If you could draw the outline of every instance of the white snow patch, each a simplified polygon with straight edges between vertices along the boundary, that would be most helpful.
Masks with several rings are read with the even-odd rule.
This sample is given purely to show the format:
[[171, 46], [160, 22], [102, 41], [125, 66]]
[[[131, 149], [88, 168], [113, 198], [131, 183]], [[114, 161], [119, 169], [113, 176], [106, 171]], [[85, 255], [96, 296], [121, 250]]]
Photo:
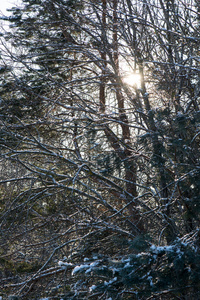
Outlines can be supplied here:
[[83, 270], [87, 269], [91, 266], [89, 265], [79, 265], [81, 266], [77, 266], [73, 269], [72, 274], [73, 275], [74, 275], [79, 272]]
[[171, 246], [157, 246], [153, 245], [149, 248], [154, 252], [157, 253], [157, 254], [163, 251], [170, 252], [174, 250], [174, 246], [170, 245]]
[[89, 289], [90, 292], [93, 292], [96, 288], [95, 284], [94, 286], [93, 284]]
[[127, 268], [131, 266], [130, 262], [127, 262], [124, 267], [125, 268]]
[[94, 261], [96, 262], [92, 262], [89, 266], [90, 266], [88, 270], [87, 269], [85, 273], [88, 273], [92, 271], [93, 267], [94, 267], [98, 265], [98, 261]]
[[114, 278], [109, 281], [110, 282], [104, 281], [104, 285], [107, 286], [111, 284], [116, 281], [117, 281], [117, 277], [114, 277]]
[[93, 256], [93, 259], [98, 259], [98, 257], [97, 256]]
[[89, 258], [85, 257], [84, 260], [84, 262], [89, 261]]
[[72, 272], [72, 275], [74, 275], [78, 272], [85, 270], [85, 273], [87, 273], [91, 272], [93, 268], [97, 266], [99, 263], [99, 261], [94, 261], [96, 262], [93, 262], [89, 264], [85, 264], [78, 266], [75, 267]]
[[58, 265], [62, 268], [67, 268], [68, 267], [73, 265], [70, 263], [65, 262], [61, 261], [58, 261]]

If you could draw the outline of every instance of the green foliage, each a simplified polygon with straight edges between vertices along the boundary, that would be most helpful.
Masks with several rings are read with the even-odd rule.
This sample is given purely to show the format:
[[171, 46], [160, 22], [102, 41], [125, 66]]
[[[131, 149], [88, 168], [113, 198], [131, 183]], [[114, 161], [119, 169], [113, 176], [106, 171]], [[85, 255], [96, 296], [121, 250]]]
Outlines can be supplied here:
[[[193, 294], [199, 299], [200, 256], [199, 252], [200, 192], [199, 121], [199, 76], [196, 25], [190, 26], [195, 18], [195, 7], [183, 6], [181, 1], [163, 1], [163, 7], [158, 8], [149, 1], [148, 5], [138, 5], [136, 1], [23, 0], [23, 8], [12, 8], [10, 18], [3, 18], [10, 22], [10, 31], [2, 35], [15, 48], [13, 53], [4, 49], [12, 62], [10, 66], [5, 64], [5, 54], [1, 51], [0, 84], [0, 133], [1, 163], [5, 166], [0, 175], [3, 186], [0, 193], [0, 217], [2, 249], [1, 268], [14, 284], [9, 287], [29, 296], [32, 286], [39, 295], [32, 294], [34, 299], [44, 295], [48, 297], [48, 285], [50, 295], [70, 299], [145, 299], [152, 298], [169, 299], [189, 297]], [[132, 69], [141, 72], [141, 87], [124, 85], [122, 76], [126, 62]], [[71, 262], [70, 268], [57, 264], [62, 257]], [[22, 287], [19, 282], [27, 282]], [[27, 260], [22, 261], [23, 254]]]
[[41, 266], [38, 261], [26, 262], [27, 261], [16, 262], [3, 257], [0, 257], [0, 265], [1, 263], [0, 271], [3, 272], [9, 272], [13, 274], [17, 274], [32, 273], [37, 271]]
[[80, 274], [90, 278], [90, 293], [99, 293], [107, 295], [107, 297], [115, 297], [118, 295], [119, 299], [124, 299], [122, 295], [134, 295], [132, 299], [141, 299], [158, 295], [162, 295], [162, 292], [169, 291], [170, 299], [177, 294], [182, 295], [187, 292], [194, 291], [198, 292], [199, 285], [198, 280], [200, 273], [200, 255], [198, 249], [192, 245], [176, 240], [171, 246], [159, 246], [151, 245], [149, 248], [149, 242], [141, 237], [135, 243], [138, 249], [139, 244], [142, 251], [138, 251], [134, 254], [125, 256], [122, 258], [115, 260], [108, 258], [94, 256], [91, 260], [86, 259], [84, 263], [76, 267], [73, 272], [74, 276], [80, 276]]
[[151, 240], [151, 237], [147, 235], [143, 236], [145, 235], [139, 235], [135, 237], [133, 241], [132, 239], [129, 243], [129, 246], [131, 250], [137, 253], [144, 251], [148, 248]]
[[43, 267], [42, 266], [38, 261], [28, 262], [22, 261], [24, 262], [19, 262], [15, 265], [15, 269], [17, 274], [20, 273], [18, 274], [37, 272], [39, 268]]
[[97, 158], [97, 164], [99, 168], [101, 173], [105, 176], [107, 176], [111, 175], [115, 172], [117, 171], [120, 174], [123, 169], [124, 165], [124, 164], [122, 161], [114, 151], [113, 152], [103, 153], [98, 155]]

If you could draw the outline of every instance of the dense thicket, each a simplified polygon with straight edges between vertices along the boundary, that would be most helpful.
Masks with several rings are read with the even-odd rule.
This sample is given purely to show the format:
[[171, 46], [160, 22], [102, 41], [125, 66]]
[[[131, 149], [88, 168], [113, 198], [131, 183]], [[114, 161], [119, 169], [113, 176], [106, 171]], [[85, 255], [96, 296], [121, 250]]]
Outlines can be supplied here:
[[[200, 38], [200, 10], [199, 1], [153, 0], [69, 0], [23, 0], [21, 6], [12, 8], [9, 18], [3, 17], [4, 21], [10, 24], [9, 30], [1, 33], [0, 100], [0, 144], [1, 152], [0, 231], [1, 291], [3, 298], [13, 293], [25, 299], [39, 299], [43, 297], [56, 299], [199, 299], [200, 253], [199, 249], [200, 193], [200, 156], [199, 152], [200, 132], [200, 112], [199, 108], [200, 88], [199, 48]], [[140, 76], [139, 82], [127, 83], [127, 78], [132, 73]]]

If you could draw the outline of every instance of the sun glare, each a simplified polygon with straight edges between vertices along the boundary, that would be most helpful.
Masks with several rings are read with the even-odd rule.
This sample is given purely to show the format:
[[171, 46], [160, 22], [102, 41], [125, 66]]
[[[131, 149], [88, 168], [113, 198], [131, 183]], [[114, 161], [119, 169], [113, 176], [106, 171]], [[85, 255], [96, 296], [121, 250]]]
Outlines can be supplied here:
[[125, 77], [124, 75], [123, 81], [130, 86], [136, 87], [139, 88], [141, 83], [141, 75], [137, 73], [131, 73], [127, 74]]

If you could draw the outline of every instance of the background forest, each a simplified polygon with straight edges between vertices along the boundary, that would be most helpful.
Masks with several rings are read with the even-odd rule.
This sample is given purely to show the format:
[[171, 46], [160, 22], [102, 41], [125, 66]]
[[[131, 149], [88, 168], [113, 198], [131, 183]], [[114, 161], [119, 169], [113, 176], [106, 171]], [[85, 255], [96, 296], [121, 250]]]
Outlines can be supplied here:
[[0, 287], [0, 296], [4, 299], [66, 299], [200, 299], [200, 151], [200, 0], [23, 0], [21, 6], [10, 9], [10, 17], [0, 17], [8, 26], [1, 28], [0, 65]]

